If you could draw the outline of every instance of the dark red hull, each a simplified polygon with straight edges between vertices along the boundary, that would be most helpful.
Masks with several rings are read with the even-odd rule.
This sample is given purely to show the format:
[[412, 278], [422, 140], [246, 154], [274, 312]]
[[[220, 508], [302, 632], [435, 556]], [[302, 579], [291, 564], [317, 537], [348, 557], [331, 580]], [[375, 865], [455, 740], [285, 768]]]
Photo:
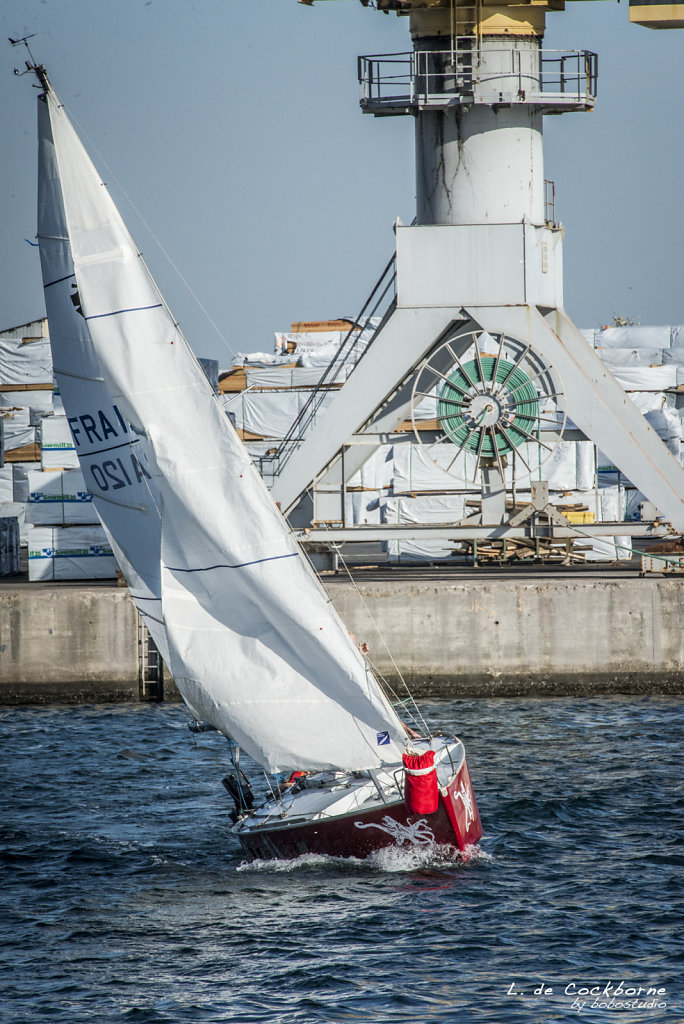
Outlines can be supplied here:
[[238, 832], [241, 845], [252, 859], [291, 859], [309, 853], [333, 856], [363, 858], [376, 851], [391, 847], [408, 850], [438, 845], [455, 847], [461, 851], [476, 843], [482, 835], [482, 828], [470, 781], [466, 761], [440, 797], [438, 809], [432, 814], [412, 814], [402, 800], [362, 813], [357, 812], [310, 823], [270, 825]]

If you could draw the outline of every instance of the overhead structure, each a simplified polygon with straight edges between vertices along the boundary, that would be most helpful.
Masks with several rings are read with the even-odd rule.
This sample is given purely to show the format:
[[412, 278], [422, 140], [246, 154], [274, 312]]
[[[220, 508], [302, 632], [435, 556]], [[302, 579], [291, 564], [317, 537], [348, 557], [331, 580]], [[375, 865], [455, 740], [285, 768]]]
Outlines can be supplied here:
[[[325, 423], [277, 454], [272, 492], [293, 525], [308, 529], [308, 539], [351, 539], [343, 526], [345, 484], [382, 441], [419, 441], [429, 453], [449, 445], [453, 453], [448, 470], [482, 486], [482, 514], [453, 525], [450, 538], [479, 527], [481, 536], [512, 536], [522, 527], [507, 518], [505, 497], [512, 466], [527, 467], [528, 478], [542, 483], [544, 458], [561, 438], [590, 438], [679, 531], [684, 530], [684, 471], [563, 310], [562, 226], [557, 222], [543, 163], [543, 116], [593, 110], [597, 91], [597, 55], [584, 50], [547, 50], [543, 46], [546, 12], [564, 10], [563, 0], [467, 2], [460, 0], [376, 0], [374, 8], [408, 17], [414, 49], [407, 53], [359, 57], [361, 109], [378, 117], [411, 115], [415, 124], [417, 210], [414, 225], [396, 224], [395, 297], [370, 347], [327, 411]], [[684, 4], [631, 6], [632, 20], [655, 27], [680, 27]], [[433, 423], [416, 422], [416, 404], [431, 399], [436, 403]]]

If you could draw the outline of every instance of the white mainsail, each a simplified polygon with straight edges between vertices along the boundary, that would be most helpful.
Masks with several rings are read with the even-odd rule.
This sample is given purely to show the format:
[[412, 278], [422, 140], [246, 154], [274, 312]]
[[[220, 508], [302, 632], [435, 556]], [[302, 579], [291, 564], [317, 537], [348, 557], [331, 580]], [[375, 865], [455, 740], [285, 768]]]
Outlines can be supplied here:
[[[160, 511], [160, 603], [173, 677], [190, 706], [270, 770], [327, 768], [350, 770], [397, 763], [404, 747], [404, 730], [307, 563], [163, 301], [109, 195], [50, 86], [39, 102], [47, 109], [54, 175], [58, 180], [79, 303], [95, 362], [111, 400], [147, 450], [148, 494]], [[56, 336], [54, 357], [58, 366], [62, 357]]]
[[131, 590], [131, 594], [164, 660], [170, 661], [166, 633], [161, 616], [161, 523], [158, 494], [151, 476], [144, 444], [133, 434], [106, 386], [78, 300], [72, 258], [47, 103], [39, 102], [38, 234], [45, 299], [53, 352], [53, 366], [85, 480], [102, 523]]

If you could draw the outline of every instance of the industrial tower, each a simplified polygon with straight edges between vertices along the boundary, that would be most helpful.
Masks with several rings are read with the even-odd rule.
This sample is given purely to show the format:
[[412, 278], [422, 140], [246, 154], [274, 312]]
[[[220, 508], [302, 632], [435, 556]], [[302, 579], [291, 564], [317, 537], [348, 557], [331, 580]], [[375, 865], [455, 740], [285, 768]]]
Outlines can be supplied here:
[[[326, 413], [324, 423], [279, 452], [273, 468], [273, 495], [296, 528], [306, 528], [308, 540], [354, 540], [344, 525], [344, 485], [381, 442], [419, 441], [430, 455], [439, 454], [441, 466], [481, 490], [482, 512], [449, 526], [445, 538], [496, 537], [573, 536], [568, 521], [549, 505], [542, 465], [560, 439], [591, 439], [632, 480], [677, 531], [684, 531], [684, 471], [563, 310], [562, 233], [543, 172], [543, 117], [594, 108], [597, 85], [597, 55], [586, 51], [546, 51], [542, 45], [547, 12], [564, 10], [564, 0], [476, 0], [376, 0], [372, 7], [407, 17], [413, 44], [411, 53], [358, 58], [362, 109], [377, 116], [411, 115], [415, 123], [417, 211], [411, 227], [396, 223], [395, 296], [367, 352]], [[684, 27], [684, 4], [630, 3], [630, 20], [654, 28]], [[517, 476], [525, 476], [531, 496], [527, 510], [508, 515], [506, 497]], [[591, 527], [598, 533], [654, 533], [653, 522], [611, 529], [609, 523]], [[418, 426], [415, 408], [427, 400], [434, 402], [434, 421]], [[377, 539], [380, 529], [353, 531], [358, 539]], [[400, 428], [413, 421], [414, 435]]]

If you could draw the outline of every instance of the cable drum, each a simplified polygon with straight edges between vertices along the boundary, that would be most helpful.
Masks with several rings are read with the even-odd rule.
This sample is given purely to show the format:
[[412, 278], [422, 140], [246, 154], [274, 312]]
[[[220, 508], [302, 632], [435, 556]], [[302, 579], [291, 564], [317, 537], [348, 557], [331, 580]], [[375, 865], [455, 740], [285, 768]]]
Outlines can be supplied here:
[[[566, 420], [564, 391], [558, 374], [529, 345], [508, 336], [475, 331], [441, 344], [421, 364], [414, 382], [412, 400], [412, 418], [414, 434], [430, 458], [449, 474], [471, 484], [477, 482], [479, 470], [491, 465], [497, 466], [510, 483], [520, 474], [539, 479], [539, 469], [562, 436]], [[434, 409], [434, 419], [428, 416]]]

